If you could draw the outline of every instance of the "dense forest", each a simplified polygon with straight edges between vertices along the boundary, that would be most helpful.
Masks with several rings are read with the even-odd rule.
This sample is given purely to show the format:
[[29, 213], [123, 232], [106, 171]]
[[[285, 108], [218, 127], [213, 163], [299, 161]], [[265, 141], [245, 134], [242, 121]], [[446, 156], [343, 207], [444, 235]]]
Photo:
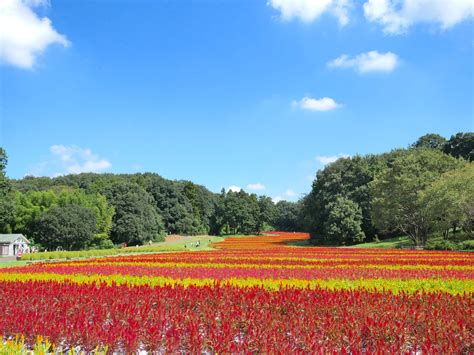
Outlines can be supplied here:
[[153, 173], [133, 174], [100, 174], [86, 173], [53, 178], [28, 176], [19, 180], [9, 180], [5, 174], [7, 159], [6, 152], [0, 148], [0, 232], [24, 234], [40, 247], [51, 249], [61, 248], [73, 250], [88, 248], [108, 248], [118, 244], [138, 245], [154, 241], [162, 241], [167, 234], [195, 235], [256, 234], [272, 229], [287, 231], [308, 231], [315, 242], [337, 245], [345, 245], [397, 235], [407, 235], [415, 245], [424, 245], [433, 233], [440, 233], [447, 240], [457, 233], [463, 233], [467, 238], [474, 239], [474, 133], [458, 133], [448, 140], [436, 134], [427, 134], [405, 149], [398, 149], [382, 154], [341, 158], [318, 171], [310, 192], [297, 202], [281, 201], [275, 204], [270, 197], [223, 190], [218, 194], [189, 181], [172, 181]]
[[437, 233], [443, 235], [447, 241], [460, 230], [469, 239], [474, 239], [474, 133], [458, 133], [448, 140], [436, 134], [428, 134], [420, 138], [407, 149], [398, 149], [382, 154], [342, 158], [318, 171], [310, 193], [300, 201], [299, 228], [310, 232], [313, 239], [320, 243], [349, 245], [367, 240], [375, 240], [396, 235], [407, 235], [414, 245], [424, 245], [430, 236]]

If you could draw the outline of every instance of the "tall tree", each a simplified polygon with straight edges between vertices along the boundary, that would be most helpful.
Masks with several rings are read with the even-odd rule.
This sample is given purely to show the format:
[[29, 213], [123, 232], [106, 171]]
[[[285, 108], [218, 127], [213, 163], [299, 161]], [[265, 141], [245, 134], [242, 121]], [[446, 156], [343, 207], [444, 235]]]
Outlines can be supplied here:
[[82, 190], [62, 186], [44, 191], [29, 191], [24, 193], [20, 192], [15, 192], [14, 204], [15, 216], [14, 221], [10, 224], [13, 231], [22, 233], [29, 237], [34, 234], [35, 220], [39, 218], [41, 214], [56, 206], [78, 205], [86, 208], [90, 210], [94, 213], [96, 222], [96, 231], [98, 242], [102, 239], [109, 239], [114, 209], [109, 204], [104, 196], [97, 193], [93, 194], [87, 194]]
[[432, 133], [421, 136], [412, 146], [415, 148], [427, 148], [434, 149], [443, 150], [446, 143], [447, 142], [445, 138], [438, 134], [437, 134]]
[[116, 243], [126, 243], [132, 245], [143, 244], [149, 241], [160, 241], [164, 240], [164, 226], [161, 218], [156, 209], [154, 199], [143, 188], [136, 184], [132, 183], [119, 183], [108, 187], [104, 192], [109, 202], [115, 209], [115, 213], [113, 217], [111, 235], [112, 241]]
[[35, 242], [39, 243], [44, 247], [50, 249], [55, 249], [59, 247], [68, 250], [79, 250], [88, 246], [91, 242], [96, 231], [96, 221], [94, 213], [89, 209], [78, 205], [71, 204], [64, 206], [57, 206], [50, 209], [39, 217], [35, 222], [35, 229], [34, 238]]
[[[260, 232], [260, 228], [264, 222], [262, 218], [260, 206], [256, 195], [247, 193], [242, 190], [238, 192], [231, 191], [227, 192], [223, 190], [219, 198], [214, 217], [212, 219], [212, 224], [211, 232], [218, 234], [241, 234], [255, 234]], [[266, 205], [266, 201], [262, 203]]]
[[432, 183], [420, 196], [420, 203], [424, 210], [426, 215], [438, 231], [442, 232], [445, 238], [449, 238], [450, 230], [454, 233], [459, 229], [463, 229], [471, 238], [474, 237], [473, 228], [474, 230], [474, 163], [469, 163], [462, 169], [446, 172], [437, 180]]
[[283, 200], [277, 203], [276, 206], [277, 211], [274, 223], [275, 230], [284, 231], [299, 231], [301, 227], [300, 226], [300, 217], [302, 205], [302, 202], [290, 202]]
[[392, 232], [397, 231], [408, 235], [415, 245], [424, 244], [430, 231], [431, 225], [420, 203], [419, 194], [444, 173], [462, 166], [462, 162], [437, 150], [422, 148], [410, 150], [398, 157], [391, 163], [389, 168], [377, 178], [372, 185], [372, 193], [373, 197], [372, 208], [373, 219], [376, 227], [385, 232]]
[[273, 201], [270, 197], [266, 196], [260, 196], [258, 199], [258, 204], [260, 212], [258, 219], [257, 227], [258, 233], [267, 230], [272, 229], [273, 226], [277, 217], [278, 211]]
[[324, 169], [317, 172], [316, 180], [313, 183], [311, 193], [305, 197], [303, 204], [303, 224], [313, 237], [318, 240], [322, 238], [329, 242], [335, 242], [325, 228], [329, 225], [327, 222], [331, 211], [329, 208], [330, 204], [335, 202], [340, 196], [350, 200], [356, 204], [362, 213], [362, 222], [361, 227], [365, 235], [371, 236], [375, 234], [370, 211], [370, 193], [369, 184], [373, 179], [374, 175], [380, 170], [377, 166], [383, 164], [372, 156], [364, 157], [355, 156], [351, 158], [342, 158], [331, 164], [327, 165]]
[[327, 219], [324, 224], [325, 238], [331, 242], [344, 245], [361, 242], [365, 239], [365, 235], [361, 228], [363, 219], [362, 211], [358, 204], [349, 199], [339, 195], [333, 202], [329, 203], [328, 208], [329, 211]]
[[452, 136], [446, 143], [444, 147], [444, 152], [453, 156], [457, 158], [461, 157], [469, 161], [474, 161], [474, 132], [468, 132], [464, 133], [458, 133]]
[[10, 182], [6, 176], [5, 170], [7, 165], [8, 160], [7, 155], [4, 149], [0, 147], [0, 232], [10, 232], [10, 225], [13, 219], [13, 196]]

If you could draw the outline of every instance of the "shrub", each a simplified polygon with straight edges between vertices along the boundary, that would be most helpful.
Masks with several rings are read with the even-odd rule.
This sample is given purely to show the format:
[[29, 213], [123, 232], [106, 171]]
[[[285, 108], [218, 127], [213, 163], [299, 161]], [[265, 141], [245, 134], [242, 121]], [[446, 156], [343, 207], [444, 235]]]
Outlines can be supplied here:
[[451, 241], [443, 240], [440, 241], [428, 242], [425, 247], [425, 249], [430, 250], [458, 250], [460, 246], [458, 244]]

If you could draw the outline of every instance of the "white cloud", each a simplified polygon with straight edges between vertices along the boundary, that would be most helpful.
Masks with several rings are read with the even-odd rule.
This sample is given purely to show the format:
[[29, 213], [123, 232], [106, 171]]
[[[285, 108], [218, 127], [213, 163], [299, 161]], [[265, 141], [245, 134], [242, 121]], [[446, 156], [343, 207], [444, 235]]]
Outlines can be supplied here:
[[241, 187], [233, 185], [232, 185], [227, 188], [227, 192], [231, 191], [234, 192], [238, 192], [242, 190]]
[[325, 97], [318, 99], [305, 96], [299, 101], [293, 101], [292, 104], [293, 107], [297, 107], [301, 109], [312, 111], [327, 111], [335, 109], [341, 106], [341, 105], [337, 103], [333, 98]]
[[283, 200], [285, 200], [283, 197], [279, 196], [274, 196], [276, 197], [272, 197], [272, 200], [275, 204]]
[[58, 33], [53, 27], [50, 18], [39, 18], [32, 8], [36, 6], [48, 6], [47, 0], [0, 0], [0, 62], [23, 68], [32, 68], [35, 62], [36, 57], [40, 54], [50, 45], [56, 43], [68, 47], [69, 43], [65, 36]]
[[247, 185], [247, 189], [252, 190], [264, 190], [265, 188], [266, 187], [262, 184], [260, 183], [257, 183], [253, 184], [249, 184]]
[[297, 194], [291, 189], [287, 189], [285, 193], [286, 196], [291, 197], [295, 196]]
[[85, 172], [100, 172], [108, 169], [111, 167], [111, 163], [107, 160], [100, 157], [92, 153], [91, 149], [84, 149], [80, 147], [72, 145], [70, 146], [58, 145], [54, 145], [49, 148], [54, 160], [59, 160], [59, 164], [64, 168], [65, 173], [72, 174], [79, 174]]
[[380, 53], [376, 51], [368, 51], [370, 52], [360, 54], [354, 57], [351, 57], [345, 54], [329, 62], [328, 65], [331, 68], [352, 68], [360, 73], [377, 72], [375, 71], [384, 72], [390, 72], [394, 70], [398, 63], [398, 56], [392, 52]]
[[437, 25], [442, 29], [447, 29], [469, 18], [474, 16], [474, 0], [367, 0], [364, 5], [364, 12], [365, 16], [369, 21], [377, 23], [383, 27], [383, 31], [390, 34], [396, 34], [405, 33], [412, 26], [419, 23], [433, 23]]
[[348, 158], [349, 156], [350, 155], [342, 154], [338, 154], [340, 155], [330, 156], [317, 156], [316, 159], [320, 164], [325, 165], [329, 164], [334, 162], [340, 158]]
[[325, 13], [329, 13], [337, 18], [340, 25], [343, 26], [349, 22], [349, 10], [352, 5], [352, 0], [269, 0], [267, 4], [280, 12], [282, 20], [289, 21], [295, 18], [308, 23], [315, 20]]

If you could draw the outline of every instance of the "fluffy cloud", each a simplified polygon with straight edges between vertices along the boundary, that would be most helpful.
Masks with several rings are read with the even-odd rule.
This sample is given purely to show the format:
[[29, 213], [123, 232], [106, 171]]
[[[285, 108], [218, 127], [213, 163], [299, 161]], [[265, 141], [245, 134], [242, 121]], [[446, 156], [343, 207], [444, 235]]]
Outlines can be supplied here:
[[292, 102], [292, 106], [302, 109], [312, 111], [327, 111], [335, 109], [341, 106], [333, 99], [328, 97], [324, 97], [319, 99], [308, 97], [303, 97], [300, 101], [296, 101], [296, 100]]
[[234, 192], [238, 192], [242, 190], [241, 187], [233, 185], [232, 185], [227, 188], [227, 192], [231, 191]]
[[285, 199], [280, 196], [274, 196], [276, 197], [272, 197], [272, 200], [275, 204]]
[[349, 21], [348, 13], [351, 6], [351, 0], [269, 0], [267, 4], [280, 12], [281, 17], [285, 22], [294, 19], [294, 18], [299, 19], [304, 22], [311, 22], [315, 20], [325, 13], [329, 13], [337, 18], [341, 26], [346, 25]]
[[285, 193], [286, 196], [291, 197], [295, 196], [297, 194], [291, 189], [287, 189]]
[[316, 159], [320, 164], [325, 165], [329, 164], [334, 162], [340, 158], [345, 158], [349, 157], [349, 155], [343, 154], [338, 154], [340, 155], [330, 156], [317, 156]]
[[252, 190], [258, 191], [259, 190], [264, 190], [265, 188], [266, 187], [262, 184], [260, 183], [257, 183], [253, 184], [249, 184], [247, 185], [247, 189]]
[[398, 63], [398, 56], [392, 52], [380, 53], [376, 51], [368, 51], [370, 52], [360, 54], [354, 57], [351, 57], [345, 54], [329, 62], [328, 65], [331, 68], [352, 68], [360, 73], [377, 72], [390, 72], [394, 70]]
[[373, 0], [368, 0], [364, 5], [364, 13], [366, 18], [370, 21], [380, 24], [383, 28], [384, 32], [391, 34], [398, 34], [406, 32], [412, 26], [418, 23], [435, 23], [442, 29], [447, 29], [469, 18], [474, 16], [474, 0]]
[[[101, 172], [110, 168], [112, 164], [107, 160], [102, 158], [92, 153], [91, 149], [86, 149], [76, 146], [53, 145], [50, 149], [53, 159], [51, 163], [57, 162], [66, 174], [79, 174], [85, 172]], [[56, 173], [57, 175], [62, 173]]]
[[58, 33], [53, 27], [49, 18], [39, 18], [32, 9], [34, 6], [45, 6], [49, 3], [45, 0], [0, 0], [0, 62], [2, 62], [22, 68], [32, 68], [35, 62], [36, 57], [40, 54], [50, 45], [57, 43], [67, 47], [69, 43], [65, 36]]

